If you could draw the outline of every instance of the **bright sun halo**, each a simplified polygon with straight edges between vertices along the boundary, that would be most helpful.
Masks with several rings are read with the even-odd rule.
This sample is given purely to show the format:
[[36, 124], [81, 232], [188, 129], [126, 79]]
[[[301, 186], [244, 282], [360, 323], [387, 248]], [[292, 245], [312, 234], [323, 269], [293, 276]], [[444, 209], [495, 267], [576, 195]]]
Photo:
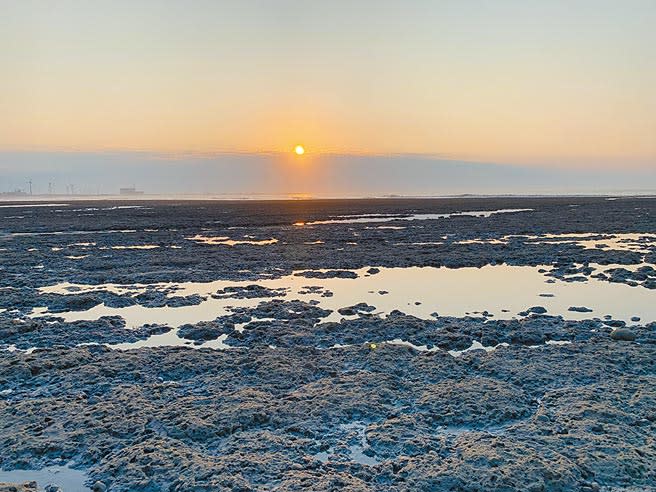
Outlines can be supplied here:
[[301, 145], [296, 145], [294, 151], [297, 155], [303, 155], [305, 152], [305, 150], [303, 146]]

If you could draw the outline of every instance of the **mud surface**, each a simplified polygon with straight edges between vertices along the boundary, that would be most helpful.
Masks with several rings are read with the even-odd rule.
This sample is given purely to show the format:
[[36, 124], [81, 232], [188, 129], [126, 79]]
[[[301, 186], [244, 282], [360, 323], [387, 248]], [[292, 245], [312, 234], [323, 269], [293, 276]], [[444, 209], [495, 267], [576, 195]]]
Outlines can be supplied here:
[[[330, 311], [318, 303], [333, 294], [318, 284], [324, 279], [352, 279], [359, 268], [376, 278], [383, 267], [516, 265], [540, 268], [548, 282], [605, 282], [626, 284], [637, 292], [653, 292], [656, 252], [656, 199], [552, 198], [548, 199], [377, 200], [255, 203], [215, 202], [72, 203], [64, 206], [0, 210], [0, 470], [36, 470], [58, 465], [84, 471], [89, 489], [117, 491], [314, 490], [385, 491], [623, 491], [656, 489], [656, 319], [623, 320], [600, 316], [574, 320], [550, 314], [536, 304], [500, 320], [483, 311], [460, 317], [434, 315], [426, 319], [404, 313], [402, 306], [383, 316], [373, 302], [354, 302]], [[119, 315], [69, 322], [62, 315], [100, 306], [175, 310], [195, 307], [210, 297], [235, 304], [213, 320], [174, 326], [151, 323], [132, 328]], [[261, 287], [257, 281], [295, 274], [315, 300], [285, 298], [285, 289]], [[220, 288], [207, 296], [185, 292], [181, 283], [223, 280], [250, 281], [246, 285]], [[135, 343], [173, 334], [189, 346], [117, 348], [117, 344]], [[408, 220], [413, 215], [531, 208], [527, 211]], [[56, 293], [40, 289], [63, 282], [97, 285], [97, 290]], [[365, 218], [369, 213], [399, 218], [382, 222], [339, 222], [342, 215]], [[190, 239], [198, 236], [224, 238], [235, 244], [206, 244]], [[588, 307], [570, 304], [571, 315], [588, 316]], [[380, 300], [393, 285], [380, 285]], [[584, 235], [585, 239], [563, 239], [564, 234]]]

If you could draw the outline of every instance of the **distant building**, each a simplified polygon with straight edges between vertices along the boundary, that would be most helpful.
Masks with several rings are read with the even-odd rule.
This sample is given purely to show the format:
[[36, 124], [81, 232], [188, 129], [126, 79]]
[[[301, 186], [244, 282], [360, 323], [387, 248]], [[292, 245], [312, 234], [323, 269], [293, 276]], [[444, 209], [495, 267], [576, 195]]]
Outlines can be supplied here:
[[0, 192], [0, 196], [7, 197], [7, 196], [11, 197], [18, 196], [26, 196], [28, 195], [25, 191], [17, 189], [17, 190], [6, 192]]
[[120, 195], [125, 196], [138, 195], [142, 195], [145, 193], [142, 191], [138, 190], [134, 187], [129, 187], [125, 188], [120, 188]]

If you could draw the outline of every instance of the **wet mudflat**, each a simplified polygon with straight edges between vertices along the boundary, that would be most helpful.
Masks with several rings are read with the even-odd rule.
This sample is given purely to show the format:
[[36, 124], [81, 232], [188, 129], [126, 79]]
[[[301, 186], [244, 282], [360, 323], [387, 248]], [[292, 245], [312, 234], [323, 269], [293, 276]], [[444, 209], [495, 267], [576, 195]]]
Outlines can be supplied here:
[[206, 202], [76, 203], [0, 209], [0, 468], [8, 473], [57, 467], [81, 473], [88, 487], [122, 490], [649, 490], [656, 487], [656, 373], [656, 198], [562, 198], [310, 201], [306, 202]]

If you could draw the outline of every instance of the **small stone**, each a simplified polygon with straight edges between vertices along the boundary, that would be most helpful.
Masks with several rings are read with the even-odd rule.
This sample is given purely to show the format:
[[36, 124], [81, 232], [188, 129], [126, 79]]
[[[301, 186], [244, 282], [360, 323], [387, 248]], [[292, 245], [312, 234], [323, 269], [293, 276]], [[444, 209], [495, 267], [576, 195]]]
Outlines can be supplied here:
[[92, 487], [92, 491], [95, 492], [106, 492], [107, 488], [105, 484], [103, 482], [99, 481], [96, 481]]
[[636, 337], [635, 333], [631, 330], [627, 328], [617, 328], [612, 331], [610, 335], [612, 339], [620, 341], [635, 341]]
[[570, 306], [568, 309], [568, 311], [575, 312], [582, 312], [580, 313], [587, 312], [592, 312], [593, 310], [584, 306]]
[[50, 484], [45, 487], [45, 492], [63, 492], [63, 489], [57, 485], [51, 484]]
[[642, 319], [638, 316], [633, 316], [632, 318], [631, 316], [631, 321], [634, 322], [638, 322]]

